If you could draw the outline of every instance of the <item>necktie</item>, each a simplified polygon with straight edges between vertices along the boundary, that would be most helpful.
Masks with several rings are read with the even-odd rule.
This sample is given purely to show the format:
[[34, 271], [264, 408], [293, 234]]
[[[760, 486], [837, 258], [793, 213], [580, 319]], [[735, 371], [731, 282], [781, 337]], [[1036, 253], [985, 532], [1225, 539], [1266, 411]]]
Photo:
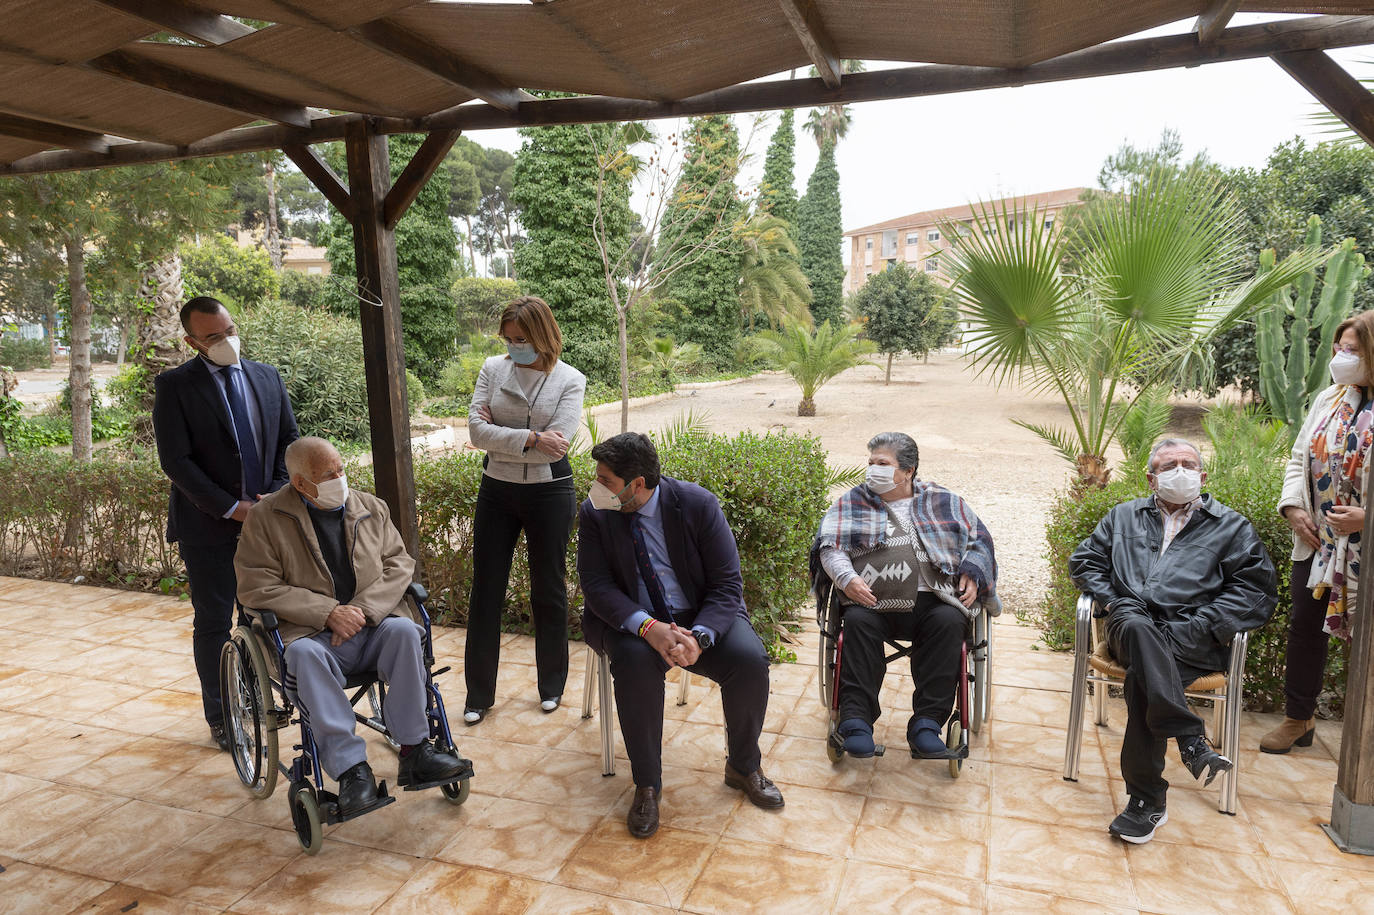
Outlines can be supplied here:
[[654, 609], [654, 614], [659, 620], [667, 622], [673, 619], [661, 584], [651, 562], [640, 516], [636, 513], [630, 516], [636, 563]]
[[229, 366], [224, 369], [227, 396], [240, 454], [243, 474], [243, 495], [249, 498], [259, 495], [258, 491], [262, 484], [262, 467], [248, 412], [246, 385], [240, 366]]

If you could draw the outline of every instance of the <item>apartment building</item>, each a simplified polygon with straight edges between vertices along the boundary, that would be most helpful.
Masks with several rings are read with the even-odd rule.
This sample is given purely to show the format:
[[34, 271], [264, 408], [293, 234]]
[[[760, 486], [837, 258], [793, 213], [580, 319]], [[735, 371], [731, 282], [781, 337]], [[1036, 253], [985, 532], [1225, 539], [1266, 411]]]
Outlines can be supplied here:
[[949, 245], [943, 235], [948, 225], [957, 225], [960, 232], [973, 231], [980, 208], [1023, 211], [1037, 210], [1045, 228], [1051, 227], [1064, 209], [1077, 203], [1085, 188], [1077, 187], [1060, 190], [1001, 199], [982, 204], [969, 204], [919, 212], [845, 232], [850, 254], [844, 292], [851, 293], [859, 289], [873, 273], [886, 269], [889, 264], [901, 261], [926, 272], [939, 282], [949, 283], [948, 275], [941, 254]]

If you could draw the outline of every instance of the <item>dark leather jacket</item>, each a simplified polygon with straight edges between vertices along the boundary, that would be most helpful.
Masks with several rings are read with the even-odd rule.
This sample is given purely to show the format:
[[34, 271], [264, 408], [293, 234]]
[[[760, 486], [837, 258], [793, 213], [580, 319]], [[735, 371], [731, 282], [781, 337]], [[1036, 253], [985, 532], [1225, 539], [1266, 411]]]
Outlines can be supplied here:
[[1068, 560], [1074, 583], [1111, 612], [1143, 612], [1152, 617], [1172, 641], [1176, 656], [1195, 667], [1211, 670], [1225, 670], [1228, 658], [1228, 647], [1235, 633], [1260, 627], [1270, 619], [1277, 602], [1275, 569], [1267, 552], [1249, 520], [1205, 494], [1198, 508], [1161, 557], [1163, 523], [1153, 495], [1114, 506]]

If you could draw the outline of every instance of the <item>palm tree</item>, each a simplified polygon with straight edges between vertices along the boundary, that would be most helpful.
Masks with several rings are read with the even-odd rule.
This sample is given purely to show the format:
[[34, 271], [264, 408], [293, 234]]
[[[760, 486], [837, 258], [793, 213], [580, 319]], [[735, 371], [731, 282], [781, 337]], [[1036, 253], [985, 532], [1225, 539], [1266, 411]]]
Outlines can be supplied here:
[[637, 368], [654, 372], [671, 384], [675, 381], [678, 372], [701, 363], [703, 356], [702, 345], [693, 342], [677, 345], [671, 335], [650, 340], [644, 355], [636, 359]]
[[784, 369], [801, 387], [802, 397], [797, 410], [797, 416], [812, 416], [816, 414], [814, 399], [816, 392], [830, 379], [850, 368], [862, 365], [875, 365], [861, 356], [874, 351], [871, 343], [857, 338], [857, 329], [851, 326], [839, 326], [828, 321], [811, 330], [799, 322], [790, 321], [785, 323], [782, 331], [765, 331], [758, 336], [774, 349]]
[[[1248, 318], [1274, 294], [1327, 256], [1319, 252], [1299, 251], [1265, 274], [1253, 277], [1242, 246], [1239, 209], [1212, 174], [1157, 168], [1122, 194], [1100, 197], [1071, 230], [1043, 227], [1041, 212], [980, 207], [980, 231], [964, 234], [949, 226], [954, 295], [971, 327], [966, 338], [976, 368], [1000, 383], [1015, 377], [1058, 395], [1068, 407], [1072, 428], [1017, 422], [1040, 436], [1076, 467], [1079, 485], [1105, 485], [1110, 476], [1105, 453], [1138, 403], [1185, 374], [1193, 378], [1210, 372], [1211, 339]], [[1064, 267], [1070, 252], [1076, 269], [1072, 276]]]
[[[852, 120], [851, 108], [847, 105], [833, 104], [820, 108], [812, 109], [804, 125], [812, 135], [819, 147], [823, 147], [826, 142], [835, 143], [846, 136]], [[850, 74], [864, 72], [867, 68], [862, 60], [852, 59], [841, 60], [841, 74]], [[813, 78], [819, 76], [817, 71], [813, 66], [808, 73]]]
[[755, 315], [762, 313], [775, 328], [788, 318], [810, 324], [810, 285], [800, 266], [798, 248], [790, 236], [790, 224], [778, 217], [764, 214], [755, 216], [736, 230], [736, 238], [740, 251], [740, 271], [739, 292], [742, 323], [747, 323], [749, 331], [753, 332]]

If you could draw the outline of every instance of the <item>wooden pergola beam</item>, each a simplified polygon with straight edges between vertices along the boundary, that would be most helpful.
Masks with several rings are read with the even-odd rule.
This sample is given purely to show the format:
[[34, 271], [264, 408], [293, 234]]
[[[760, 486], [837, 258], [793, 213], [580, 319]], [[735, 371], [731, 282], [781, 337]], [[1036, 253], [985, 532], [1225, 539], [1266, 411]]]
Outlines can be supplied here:
[[812, 61], [822, 81], [830, 88], [837, 88], [841, 85], [842, 67], [840, 57], [831, 38], [822, 21], [814, 0], [779, 0], [783, 13]]
[[299, 128], [309, 127], [311, 119], [306, 107], [259, 92], [209, 78], [139, 56], [131, 52], [118, 50], [93, 59], [84, 65], [91, 69], [144, 85], [260, 118]]
[[206, 11], [179, 0], [95, 0], [103, 5], [137, 17], [166, 30], [207, 45], [220, 45], [255, 32], [252, 27], [216, 13]]
[[113, 145], [111, 137], [95, 132], [51, 123], [17, 115], [0, 112], [0, 134], [11, 137], [104, 155]]
[[405, 61], [426, 71], [501, 110], [514, 112], [525, 102], [535, 98], [520, 89], [505, 84], [484, 70], [460, 59], [423, 38], [382, 18], [348, 29], [346, 34], [363, 44], [391, 57]]
[[[680, 101], [662, 102], [596, 96], [526, 101], [514, 112], [478, 104], [463, 105], [423, 118], [370, 119], [377, 133], [390, 134], [665, 118], [704, 114], [742, 112], [936, 95], [1258, 58], [1285, 52], [1374, 44], [1374, 17], [1317, 16], [1228, 29], [1218, 40], [1204, 47], [1190, 34], [1109, 43], [1019, 69], [942, 65], [931, 65], [847, 75], [840, 89], [830, 89], [819, 79], [780, 80], [751, 83], [708, 92]], [[134, 142], [113, 147], [107, 156], [72, 150], [42, 152], [0, 167], [0, 175], [74, 170], [283, 148], [287, 144], [308, 144], [341, 140], [348, 125], [363, 118], [359, 114], [316, 118], [306, 129], [272, 125], [238, 128], [183, 146]]]
[[289, 143], [282, 146], [283, 151], [297, 166], [344, 218], [352, 222], [355, 215], [355, 205], [350, 193], [340, 178], [322, 157], [308, 145], [297, 143]]
[[1204, 45], [1212, 42], [1222, 33], [1233, 16], [1241, 5], [1241, 0], [1212, 0], [1208, 7], [1200, 14], [1194, 25], [1193, 29], [1199, 43]]
[[1374, 95], [1322, 50], [1302, 50], [1271, 55], [1276, 62], [1334, 114], [1343, 121], [1368, 144], [1374, 145]]
[[454, 128], [430, 133], [387, 193], [384, 204], [384, 225], [389, 230], [393, 230], [441, 164], [461, 133]]

